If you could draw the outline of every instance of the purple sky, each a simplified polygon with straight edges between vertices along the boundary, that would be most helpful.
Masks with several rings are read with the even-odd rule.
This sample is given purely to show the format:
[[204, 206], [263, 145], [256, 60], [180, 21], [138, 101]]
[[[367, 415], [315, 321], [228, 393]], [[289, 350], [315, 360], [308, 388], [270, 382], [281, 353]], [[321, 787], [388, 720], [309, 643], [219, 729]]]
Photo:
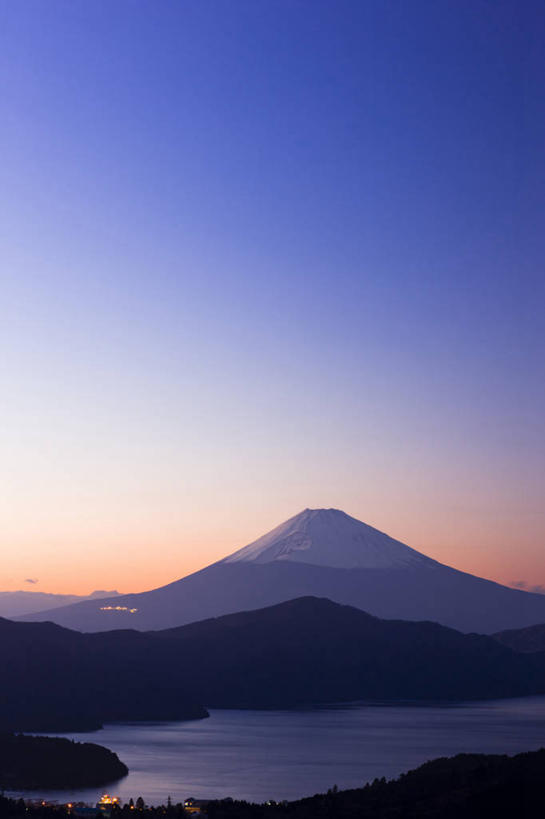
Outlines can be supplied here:
[[544, 259], [545, 9], [538, 2], [301, 0], [0, 0], [1, 301], [0, 424], [3, 487], [0, 510], [4, 588], [20, 588], [27, 577], [39, 579], [33, 589], [82, 592], [96, 586], [135, 591], [175, 579], [243, 545], [305, 507], [336, 506], [442, 561], [505, 582], [545, 583], [545, 402]]

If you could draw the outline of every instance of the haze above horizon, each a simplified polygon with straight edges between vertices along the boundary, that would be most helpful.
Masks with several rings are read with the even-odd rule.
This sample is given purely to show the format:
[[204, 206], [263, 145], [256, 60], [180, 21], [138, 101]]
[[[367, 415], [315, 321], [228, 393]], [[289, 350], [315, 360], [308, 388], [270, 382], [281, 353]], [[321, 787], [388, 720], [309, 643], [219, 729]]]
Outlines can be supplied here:
[[416, 3], [303, 0], [140, 1], [0, 1], [2, 186], [1, 301], [2, 588], [78, 593], [106, 587], [135, 592], [163, 585], [240, 549], [305, 507], [337, 507], [444, 564], [508, 584], [545, 585], [545, 334], [542, 311], [545, 296], [543, 203], [545, 118], [541, 78], [545, 75], [544, 10], [540, 4], [473, 0]]

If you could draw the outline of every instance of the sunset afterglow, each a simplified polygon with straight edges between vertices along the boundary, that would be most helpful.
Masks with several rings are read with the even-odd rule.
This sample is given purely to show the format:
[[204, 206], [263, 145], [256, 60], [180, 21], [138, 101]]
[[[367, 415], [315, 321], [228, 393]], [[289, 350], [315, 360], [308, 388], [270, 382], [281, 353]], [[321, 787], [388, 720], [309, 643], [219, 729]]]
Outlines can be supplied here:
[[543, 173], [540, 49], [531, 47], [534, 24], [530, 6], [492, 5], [479, 14], [471, 3], [422, 4], [410, 16], [404, 3], [279, 3], [240, 2], [235, 16], [228, 3], [111, 3], [55, 3], [28, 1], [3, 4], [2, 75], [9, 78], [2, 99], [2, 346], [0, 428], [2, 443], [2, 588], [85, 594], [99, 587], [134, 593], [166, 584], [223, 557], [306, 507], [337, 507], [440, 561], [506, 584], [545, 586], [545, 443], [543, 234], [534, 212]]

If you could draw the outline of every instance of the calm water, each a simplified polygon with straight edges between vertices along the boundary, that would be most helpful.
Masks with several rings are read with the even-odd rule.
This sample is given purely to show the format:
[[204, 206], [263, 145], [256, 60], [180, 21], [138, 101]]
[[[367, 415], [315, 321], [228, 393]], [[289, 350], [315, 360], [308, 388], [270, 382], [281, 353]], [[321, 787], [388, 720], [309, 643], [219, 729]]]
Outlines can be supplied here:
[[[142, 795], [148, 804], [164, 804], [169, 794], [175, 802], [190, 796], [198, 798], [231, 796], [259, 801], [267, 799], [292, 799], [322, 791], [335, 784], [342, 788], [359, 786], [376, 777], [392, 777], [437, 756], [466, 752], [511, 753], [545, 747], [545, 696], [452, 706], [367, 706], [355, 705], [296, 711], [212, 711], [210, 719], [183, 723], [111, 724], [99, 732], [70, 734], [75, 740], [96, 742], [114, 750], [130, 769], [130, 775], [106, 790], [124, 800]], [[96, 801], [100, 789], [53, 792], [41, 791], [39, 795], [50, 799]]]

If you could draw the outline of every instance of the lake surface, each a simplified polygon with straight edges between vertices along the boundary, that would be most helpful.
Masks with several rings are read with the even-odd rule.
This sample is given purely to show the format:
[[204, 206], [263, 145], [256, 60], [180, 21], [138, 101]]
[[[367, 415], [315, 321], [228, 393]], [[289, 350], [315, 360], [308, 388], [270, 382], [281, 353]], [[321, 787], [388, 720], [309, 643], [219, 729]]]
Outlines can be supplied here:
[[[199, 798], [242, 798], [255, 801], [293, 799], [323, 791], [337, 783], [340, 788], [357, 787], [377, 777], [391, 778], [432, 758], [464, 752], [513, 753], [545, 747], [545, 696], [444, 706], [352, 705], [293, 711], [272, 711], [212, 710], [210, 719], [190, 722], [121, 724], [109, 725], [99, 732], [64, 735], [79, 741], [95, 742], [114, 750], [130, 769], [129, 776], [105, 789], [125, 801], [142, 795], [148, 805], [165, 803], [169, 794], [174, 802], [192, 796]], [[38, 795], [48, 799], [96, 801], [101, 792], [99, 788], [74, 791], [40, 791]]]

